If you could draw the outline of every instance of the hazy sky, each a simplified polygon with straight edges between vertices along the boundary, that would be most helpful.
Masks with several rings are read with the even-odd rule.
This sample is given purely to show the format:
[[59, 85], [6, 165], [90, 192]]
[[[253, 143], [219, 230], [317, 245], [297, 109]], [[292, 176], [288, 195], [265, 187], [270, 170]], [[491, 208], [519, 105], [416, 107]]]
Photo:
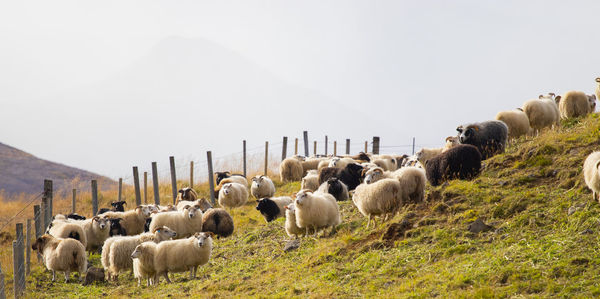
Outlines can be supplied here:
[[[130, 173], [131, 164], [149, 165], [152, 160], [166, 161], [167, 155], [200, 160], [208, 148], [224, 155], [241, 150], [233, 147], [246, 137], [254, 148], [267, 140], [279, 142], [283, 133], [297, 138], [310, 121], [311, 135], [320, 141], [325, 133], [332, 139], [354, 138], [357, 142], [381, 134], [383, 146], [407, 145], [414, 135], [420, 145], [437, 145], [461, 123], [491, 119], [498, 111], [518, 107], [526, 100], [550, 91], [560, 93], [573, 89], [594, 92], [594, 78], [600, 76], [600, 1], [592, 1], [161, 1], [118, 1], [2, 1], [0, 12], [0, 141], [47, 159], [116, 177]], [[286, 118], [288, 122], [274, 124], [271, 118], [302, 105], [310, 106], [315, 115], [305, 119], [306, 110]], [[386, 148], [390, 151], [407, 152], [409, 148]], [[224, 111], [239, 110], [233, 119]], [[252, 102], [266, 107], [254, 111]], [[220, 129], [228, 135], [219, 139]], [[192, 141], [182, 141], [188, 135]]]

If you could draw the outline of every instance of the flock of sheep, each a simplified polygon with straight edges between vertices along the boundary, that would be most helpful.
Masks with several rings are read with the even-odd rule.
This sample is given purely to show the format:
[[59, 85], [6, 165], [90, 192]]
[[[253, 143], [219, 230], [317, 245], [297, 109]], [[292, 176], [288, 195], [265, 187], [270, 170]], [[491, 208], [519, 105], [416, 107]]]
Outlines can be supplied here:
[[[170, 282], [168, 272], [190, 272], [190, 278], [194, 278], [198, 267], [207, 263], [210, 258], [214, 236], [227, 237], [233, 233], [234, 221], [228, 211], [246, 204], [250, 195], [257, 199], [256, 209], [268, 222], [285, 217], [284, 229], [290, 237], [306, 236], [327, 230], [333, 233], [342, 220], [338, 202], [351, 199], [359, 212], [368, 218], [367, 227], [379, 217], [385, 221], [395, 215], [404, 204], [424, 202], [426, 182], [436, 186], [450, 179], [471, 179], [479, 174], [482, 161], [504, 151], [508, 139], [528, 134], [533, 136], [543, 129], [560, 125], [560, 119], [584, 116], [595, 111], [595, 99], [600, 96], [600, 78], [596, 78], [598, 85], [595, 95], [587, 95], [583, 92], [571, 91], [561, 96], [550, 94], [525, 102], [520, 109], [499, 112], [494, 120], [462, 125], [457, 128], [458, 134], [447, 138], [445, 147], [432, 149], [423, 148], [413, 158], [406, 155], [378, 155], [363, 153], [353, 156], [321, 156], [307, 157], [295, 156], [287, 158], [280, 164], [280, 178], [282, 182], [301, 181], [301, 189], [292, 196], [273, 197], [277, 188], [268, 176], [255, 176], [249, 184], [245, 176], [223, 172], [216, 172], [215, 195], [221, 208], [213, 208], [207, 200], [198, 197], [195, 191], [189, 188], [179, 190], [176, 206], [142, 205], [125, 212], [124, 202], [113, 203], [113, 208], [101, 210], [101, 214], [89, 219], [76, 214], [55, 216], [44, 235], [36, 240], [32, 247], [43, 255], [44, 265], [52, 271], [54, 280], [56, 271], [64, 272], [67, 281], [71, 272], [85, 273], [88, 267], [86, 252], [100, 251], [102, 264], [108, 280], [116, 280], [120, 272], [131, 271], [140, 284], [145, 280], [148, 285], [158, 283], [161, 277]], [[594, 199], [600, 200], [600, 152], [593, 152], [584, 162], [585, 181], [593, 193]]]

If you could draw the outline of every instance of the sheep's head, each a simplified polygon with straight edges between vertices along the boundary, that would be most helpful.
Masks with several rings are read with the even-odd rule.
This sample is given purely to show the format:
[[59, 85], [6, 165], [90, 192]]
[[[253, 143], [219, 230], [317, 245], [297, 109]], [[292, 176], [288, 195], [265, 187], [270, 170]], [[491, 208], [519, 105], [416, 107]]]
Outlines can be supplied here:
[[196, 200], [197, 196], [196, 192], [191, 188], [190, 187], [186, 187], [179, 190], [178, 189], [179, 197], [182, 200], [192, 201]]
[[458, 137], [454, 136], [449, 136], [445, 139], [446, 143], [446, 147], [453, 147], [459, 144], [459, 140]]
[[107, 218], [107, 219], [109, 222], [110, 232], [109, 234], [110, 236], [119, 235], [126, 233], [122, 227], [122, 218]]
[[458, 138], [461, 144], [463, 144], [467, 143], [471, 141], [475, 138], [476, 134], [479, 130], [479, 127], [475, 125], [471, 125], [464, 128], [464, 130], [459, 134]]
[[591, 112], [594, 112], [596, 107], [596, 96], [594, 95], [588, 95], [588, 100], [591, 110]]
[[221, 190], [225, 195], [227, 195], [231, 192], [232, 184], [230, 183], [228, 183], [222, 186], [224, 187]]
[[126, 205], [126, 202], [124, 201], [120, 201], [116, 202], [112, 202], [111, 205], [114, 209], [114, 211], [124, 212], [124, 205]]
[[162, 239], [168, 239], [173, 238], [177, 236], [177, 233], [173, 230], [168, 227], [164, 226], [160, 226], [162, 227], [155, 228], [153, 232], [154, 234], [158, 234], [163, 236], [166, 237]]
[[260, 187], [264, 180], [264, 176], [260, 175], [262, 176], [257, 176], [252, 179], [253, 183], [251, 184], [254, 185], [258, 188], [260, 188]]
[[594, 80], [600, 84], [600, 77], [599, 77]]
[[153, 207], [150, 205], [142, 205], [136, 207], [136, 211], [142, 215], [145, 218], [149, 217], [152, 213], [153, 211]]
[[364, 180], [366, 184], [370, 184], [375, 182], [379, 180], [383, 177], [384, 173], [382, 168], [378, 167], [370, 169], [365, 173], [365, 178]]
[[290, 204], [285, 206], [284, 208], [289, 211], [293, 213], [294, 211], [295, 213], [295, 204], [293, 203]]
[[364, 167], [360, 165], [355, 163], [349, 163], [346, 167], [345, 169], [354, 175], [361, 176], [363, 168]]
[[204, 198], [202, 198], [197, 201], [198, 202], [196, 206], [201, 210], [204, 212], [205, 211], [211, 208], [212, 208], [212, 204], [208, 202], [208, 200]]
[[215, 172], [216, 180], [216, 184], [218, 185], [222, 180], [231, 176], [231, 173], [228, 171], [224, 171], [226, 172]]
[[48, 234], [44, 234], [44, 235], [36, 239], [36, 241], [32, 244], [32, 248], [33, 250], [37, 250], [40, 254], [42, 254], [44, 249], [48, 243], [54, 239], [54, 237]]
[[309, 190], [305, 190], [307, 189], [299, 191], [296, 195], [295, 204], [299, 206], [302, 206], [306, 201], [312, 194], [313, 193]]
[[199, 232], [201, 233], [197, 233], [193, 236], [197, 239], [197, 242], [199, 247], [208, 246], [212, 245], [212, 237], [215, 235], [211, 232]]
[[144, 251], [145, 244], [140, 244], [136, 246], [132, 254], [131, 253], [131, 258], [134, 259], [140, 257], [145, 250]]
[[341, 159], [339, 157], [336, 157], [332, 158], [328, 165], [328, 167], [336, 167], [339, 162]]
[[202, 217], [202, 213], [200, 209], [196, 206], [192, 206], [186, 205], [184, 209], [185, 210], [187, 211], [187, 214], [190, 219], [192, 219], [198, 215], [200, 215], [200, 217]]
[[104, 217], [94, 216], [92, 219], [92, 221], [93, 225], [97, 227], [101, 230], [108, 230], [110, 227], [109, 221], [105, 218]]

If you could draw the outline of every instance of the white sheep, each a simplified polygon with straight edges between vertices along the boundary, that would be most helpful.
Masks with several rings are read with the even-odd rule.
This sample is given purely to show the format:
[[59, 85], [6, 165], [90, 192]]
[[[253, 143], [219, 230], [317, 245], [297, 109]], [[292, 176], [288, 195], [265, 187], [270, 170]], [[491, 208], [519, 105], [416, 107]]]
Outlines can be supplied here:
[[138, 286], [140, 286], [142, 279], [147, 279], [147, 286], [153, 285], [155, 281], [156, 272], [154, 266], [154, 260], [157, 244], [153, 242], [144, 242], [136, 246], [131, 256], [133, 260], [133, 272], [134, 276], [138, 281]]
[[388, 171], [393, 171], [397, 169], [397, 165], [396, 160], [393, 156], [389, 155], [373, 155], [371, 162]]
[[559, 98], [559, 106], [558, 104], [561, 119], [565, 119], [577, 117], [584, 116], [594, 111], [595, 107], [595, 102], [596, 98], [595, 95], [589, 96], [583, 92], [579, 91], [569, 91]]
[[534, 99], [527, 101], [523, 104], [522, 109], [526, 114], [529, 120], [530, 125], [535, 132], [538, 133], [543, 129], [549, 127], [558, 126], [560, 121], [559, 109], [555, 100], [554, 94], [550, 93], [548, 96], [540, 95], [538, 99]]
[[212, 250], [212, 232], [198, 233], [187, 239], [168, 241], [158, 244], [155, 251], [154, 266], [157, 278], [156, 283], [158, 283], [161, 275], [164, 276], [167, 282], [171, 282], [168, 276], [168, 272], [181, 272], [190, 271], [190, 279], [194, 279], [197, 271], [197, 267], [205, 264], [209, 261]]
[[248, 193], [247, 188], [243, 185], [236, 183], [228, 183], [224, 185], [222, 189], [219, 193], [218, 200], [220, 206], [227, 208], [233, 208], [243, 206], [247, 202], [248, 198]]
[[318, 172], [317, 170], [309, 170], [306, 175], [306, 176], [302, 178], [301, 186], [301, 190], [304, 189], [308, 189], [312, 191], [316, 191], [319, 187]]
[[423, 148], [417, 152], [416, 155], [417, 160], [422, 164], [426, 164], [427, 161], [432, 158], [442, 153], [444, 149], [445, 148]]
[[401, 185], [401, 199], [405, 202], [420, 202], [424, 200], [425, 186], [427, 181], [425, 172], [422, 168], [412, 167], [404, 167], [393, 172], [387, 172], [380, 168], [369, 169], [365, 174], [365, 178], [364, 180], [365, 184], [371, 184], [383, 179], [395, 179], [399, 181]]
[[110, 224], [107, 218], [96, 216], [92, 217], [94, 218], [83, 220], [77, 220], [69, 219], [69, 222], [81, 226], [86, 235], [87, 243], [85, 247], [87, 251], [93, 251], [99, 249], [103, 244], [105, 240], [109, 237], [110, 231]]
[[285, 209], [286, 220], [285, 225], [285, 230], [289, 237], [293, 237], [298, 238], [298, 236], [306, 234], [305, 233], [305, 229], [303, 229], [297, 226], [295, 212], [295, 204], [293, 203], [286, 206]]
[[260, 175], [262, 176], [257, 176], [252, 179], [251, 194], [257, 199], [274, 196], [275, 192], [275, 187], [273, 182], [268, 176]]
[[517, 109], [498, 112], [495, 119], [503, 122], [507, 125], [508, 129], [508, 138], [517, 138], [524, 135], [528, 135], [532, 133], [533, 129], [531, 127], [529, 119], [527, 115], [521, 108], [517, 108]]
[[50, 228], [45, 232], [57, 238], [71, 238], [80, 241], [84, 247], [87, 246], [87, 239], [86, 234], [81, 226], [77, 224], [68, 222], [64, 222], [60, 219], [56, 219], [52, 221]]
[[107, 278], [117, 280], [119, 272], [129, 270], [131, 270], [133, 266], [133, 262], [131, 258], [131, 254], [137, 245], [149, 241], [157, 243], [176, 237], [177, 233], [168, 227], [163, 226], [156, 228], [150, 232], [134, 236], [117, 236], [107, 239], [103, 247], [101, 258], [101, 263], [106, 272]]
[[402, 192], [400, 183], [397, 179], [390, 178], [382, 179], [371, 184], [360, 184], [355, 190], [352, 199], [359, 211], [366, 217], [368, 217], [367, 227], [368, 229], [372, 220], [376, 226], [375, 216], [384, 217], [384, 221], [394, 216], [402, 205]]
[[202, 232], [202, 224], [203, 212], [196, 206], [187, 206], [181, 211], [164, 212], [152, 215], [152, 219], [149, 226], [150, 231], [154, 231], [159, 228], [165, 226], [177, 232], [177, 238], [186, 238], [197, 232]]
[[199, 206], [202, 211], [206, 211], [207, 209], [212, 208], [212, 205], [205, 198], [202, 198], [192, 201], [183, 200], [178, 202], [175, 211], [181, 211], [187, 206]]
[[306, 175], [306, 173], [310, 170], [316, 170], [318, 169], [318, 165], [322, 159], [318, 158], [309, 158], [301, 162], [303, 169], [303, 174]]
[[101, 215], [104, 217], [113, 219], [122, 218], [121, 225], [126, 231], [127, 235], [136, 235], [144, 232], [144, 226], [146, 222], [146, 218], [150, 217], [152, 213], [153, 208], [150, 206], [139, 206], [135, 208], [135, 209], [123, 212], [107, 212]]
[[344, 157], [345, 158], [336, 157], [332, 158], [328, 166], [329, 167], [333, 167], [341, 169], [344, 169], [348, 164], [353, 163], [357, 163], [357, 161], [353, 160], [355, 159]]
[[44, 264], [48, 270], [52, 270], [52, 281], [56, 281], [56, 271], [65, 272], [65, 282], [68, 282], [70, 271], [77, 271], [79, 276], [79, 281], [82, 281], [83, 277], [87, 269], [87, 262], [85, 248], [82, 243], [74, 239], [69, 238], [65, 239], [56, 238], [49, 234], [45, 234], [37, 239], [33, 245], [32, 243], [32, 249], [37, 251], [42, 255]]
[[596, 96], [597, 99], [600, 100], [600, 77], [598, 78], [595, 79], [595, 80], [598, 84], [595, 92]]
[[319, 171], [323, 168], [328, 167], [331, 161], [331, 159], [327, 159], [328, 158], [324, 159], [321, 159], [317, 167], [318, 172]]
[[334, 197], [330, 194], [318, 192], [312, 192], [308, 190], [301, 190], [297, 195], [294, 203], [295, 205], [295, 213], [297, 226], [306, 230], [306, 236], [311, 228], [315, 234], [316, 234], [319, 229], [330, 227], [332, 228], [332, 234], [335, 230], [336, 226], [341, 223], [341, 218], [338, 205]]
[[586, 184], [592, 191], [593, 200], [597, 200], [600, 202], [600, 151], [597, 151], [592, 153], [588, 156], [584, 162], [583, 169], [584, 177]]
[[294, 157], [290, 157], [283, 160], [279, 166], [280, 178], [282, 182], [298, 181], [302, 180], [303, 170], [301, 161]]

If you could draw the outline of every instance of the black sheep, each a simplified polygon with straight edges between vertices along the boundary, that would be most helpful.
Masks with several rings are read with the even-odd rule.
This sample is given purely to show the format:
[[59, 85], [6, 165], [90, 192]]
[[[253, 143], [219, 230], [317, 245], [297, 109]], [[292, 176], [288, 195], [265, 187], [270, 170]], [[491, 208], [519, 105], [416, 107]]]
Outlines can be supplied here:
[[110, 223], [110, 227], [109, 234], [110, 236], [114, 236], [118, 235], [127, 236], [126, 231], [121, 225], [121, 218], [109, 218], [107, 219]]
[[332, 167], [326, 167], [322, 168], [319, 172], [319, 182], [320, 186], [324, 182], [333, 177], [337, 178], [347, 186], [349, 191], [355, 189], [361, 182], [362, 178], [362, 174], [363, 166], [353, 163], [349, 163], [344, 169], [340, 169]]
[[145, 232], [149, 232], [150, 228], [150, 223], [151, 225], [152, 218], [150, 217], [145, 220], [144, 231]]
[[447, 180], [456, 179], [470, 179], [476, 176], [479, 172], [481, 168], [481, 154], [475, 146], [469, 145], [458, 145], [450, 149], [427, 161], [425, 166], [426, 170], [426, 175], [428, 180], [432, 186], [437, 186]]
[[86, 217], [80, 215], [76, 213], [72, 213], [67, 215], [67, 218], [77, 220], [86, 220]]
[[332, 177], [334, 178], [329, 178], [327, 181], [327, 192], [332, 195], [336, 198], [336, 201], [344, 201], [348, 199], [348, 193], [347, 188], [338, 178]]
[[98, 213], [98, 215], [111, 211], [113, 210], [111, 209], [105, 208], [101, 208]]
[[126, 202], [124, 201], [120, 201], [116, 202], [112, 202], [111, 204], [112, 208], [113, 206], [112, 211], [117, 212], [124, 212], [124, 205], [126, 205]]
[[504, 122], [495, 120], [469, 124], [465, 126], [461, 126], [457, 127], [459, 142], [462, 144], [469, 144], [475, 146], [480, 151], [483, 160], [484, 160], [496, 154], [504, 152], [508, 135], [508, 128]]
[[203, 221], [202, 230], [204, 232], [212, 232], [220, 237], [227, 237], [232, 234], [234, 229], [234, 225], [233, 220], [230, 214], [225, 210], [221, 208], [210, 208], [203, 214], [202, 223]]
[[262, 198], [264, 199], [260, 199], [257, 203], [256, 210], [260, 211], [261, 213], [265, 218], [267, 222], [270, 222], [276, 219], [277, 217], [281, 212], [280, 208], [278, 206], [274, 201], [269, 198]]

